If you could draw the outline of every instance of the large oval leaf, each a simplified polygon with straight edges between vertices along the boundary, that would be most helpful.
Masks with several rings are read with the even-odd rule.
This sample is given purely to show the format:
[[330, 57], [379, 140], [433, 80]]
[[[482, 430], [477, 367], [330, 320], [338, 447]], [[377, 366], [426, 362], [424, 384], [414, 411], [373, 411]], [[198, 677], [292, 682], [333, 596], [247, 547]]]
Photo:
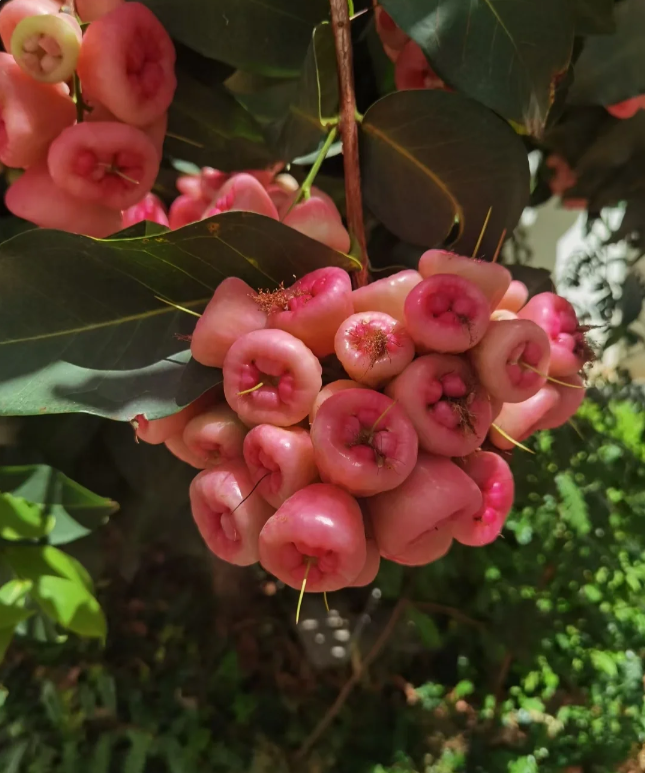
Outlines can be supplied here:
[[510, 232], [516, 225], [528, 199], [530, 179], [527, 156], [522, 141], [504, 121], [476, 102], [458, 94], [435, 91], [419, 90], [394, 93], [383, 98], [369, 109], [361, 126], [362, 173], [366, 204], [389, 230], [405, 241], [425, 247], [439, 246], [453, 232], [454, 247], [464, 254], [470, 254], [474, 249], [490, 207], [491, 215], [478, 255], [492, 257], [503, 229]]
[[56, 231], [32, 230], [0, 244], [0, 415], [77, 412], [88, 412], [119, 420], [129, 420], [141, 413], [153, 419], [176, 411], [222, 380], [220, 370], [201, 367], [190, 359], [186, 341], [177, 338], [191, 333], [196, 318], [156, 300], [156, 295], [193, 310], [203, 307], [224, 277], [237, 276], [255, 287], [274, 287], [314, 269], [329, 265], [353, 268], [350, 259], [276, 221], [253, 213], [229, 212], [157, 237], [102, 241]]
[[495, 110], [506, 118], [523, 125], [537, 134], [544, 125], [551, 104], [554, 81], [567, 69], [571, 57], [574, 34], [573, 4], [571, 0], [381, 0], [382, 4], [398, 24], [422, 47], [434, 69], [447, 83]]
[[180, 0], [142, 0], [155, 13], [173, 37], [204, 55], [239, 68], [277, 76], [296, 75], [302, 65], [314, 26], [329, 16], [328, 0]]

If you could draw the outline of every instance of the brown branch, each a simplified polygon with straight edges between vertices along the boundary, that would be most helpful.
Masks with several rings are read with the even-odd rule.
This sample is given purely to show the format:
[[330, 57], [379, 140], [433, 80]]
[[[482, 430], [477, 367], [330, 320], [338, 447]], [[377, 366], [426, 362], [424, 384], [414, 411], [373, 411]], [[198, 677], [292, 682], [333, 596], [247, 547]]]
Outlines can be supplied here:
[[445, 615], [468, 625], [481, 629], [485, 627], [484, 623], [469, 616], [455, 608], [441, 604], [432, 602], [409, 602], [415, 607], [421, 611], [431, 612]]
[[345, 704], [352, 691], [358, 684], [365, 670], [374, 662], [394, 631], [397, 623], [407, 603], [407, 599], [400, 599], [395, 606], [387, 623], [362, 663], [354, 672], [344, 685], [334, 702], [304, 742], [296, 754], [296, 759], [303, 759], [328, 728]]
[[354, 274], [355, 286], [360, 287], [368, 283], [368, 264], [366, 238], [363, 213], [358, 144], [358, 131], [356, 119], [356, 103], [354, 85], [353, 60], [350, 20], [347, 0], [330, 0], [332, 24], [334, 34], [339, 75], [340, 99], [340, 130], [343, 148], [346, 200], [346, 210], [349, 232], [359, 249], [361, 269]]

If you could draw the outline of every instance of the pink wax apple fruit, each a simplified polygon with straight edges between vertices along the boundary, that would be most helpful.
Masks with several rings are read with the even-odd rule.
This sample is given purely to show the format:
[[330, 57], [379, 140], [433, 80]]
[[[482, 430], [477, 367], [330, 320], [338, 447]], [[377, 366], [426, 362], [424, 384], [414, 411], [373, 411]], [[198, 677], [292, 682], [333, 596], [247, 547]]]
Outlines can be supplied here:
[[275, 206], [264, 188], [256, 178], [249, 174], [239, 173], [230, 178], [222, 187], [218, 193], [215, 201], [204, 210], [203, 219], [230, 211], [242, 211], [253, 212], [277, 220], [278, 214]]
[[389, 58], [395, 61], [406, 44], [410, 39], [408, 35], [402, 30], [397, 25], [389, 14], [380, 5], [376, 5], [374, 11], [375, 25], [377, 33]]
[[48, 168], [56, 184], [73, 195], [86, 201], [99, 202], [110, 208], [123, 210], [137, 203], [150, 191], [159, 170], [159, 158], [153, 143], [143, 131], [123, 123], [103, 122], [83, 122], [65, 129], [51, 145], [48, 156]]
[[248, 430], [233, 411], [225, 403], [214, 406], [205, 412], [198, 414], [187, 423], [184, 429], [182, 438], [186, 447], [199, 467], [203, 469], [242, 459], [243, 455], [243, 443]]
[[258, 542], [260, 533], [274, 510], [254, 489], [249, 473], [242, 461], [238, 461], [203, 471], [193, 480], [189, 491], [193, 516], [201, 535], [209, 549], [218, 557], [230, 563], [242, 566], [254, 564], [259, 560]]
[[389, 315], [400, 322], [405, 322], [404, 306], [406, 297], [412, 289], [423, 280], [418, 271], [410, 270], [402, 270], [390, 276], [376, 281], [353, 291], [352, 296], [353, 307], [355, 312], [378, 311]]
[[327, 399], [337, 392], [349, 389], [359, 389], [368, 387], [350, 379], [340, 379], [325, 385], [318, 394], [310, 411], [309, 418], [310, 425], [312, 424], [319, 408]]
[[335, 334], [340, 324], [353, 313], [351, 281], [347, 272], [339, 268], [329, 267], [316, 270], [305, 275], [288, 288], [272, 292], [260, 293], [259, 304], [268, 314], [268, 327], [281, 329], [300, 339], [318, 357], [324, 357], [333, 353]]
[[79, 56], [82, 38], [81, 28], [75, 17], [68, 13], [38, 15], [24, 18], [16, 25], [11, 38], [11, 53], [19, 67], [32, 78], [45, 83], [65, 83], [73, 77]]
[[420, 46], [414, 40], [409, 40], [396, 57], [394, 78], [397, 90], [432, 89], [451, 91], [444, 81], [435, 73]]
[[593, 359], [593, 353], [585, 337], [586, 328], [580, 326], [573, 306], [564, 298], [553, 293], [547, 292], [534, 296], [518, 313], [518, 318], [532, 320], [546, 332], [550, 340], [551, 352], [549, 376], [560, 377], [576, 374], [587, 362]]
[[330, 206], [324, 199], [312, 196], [308, 199], [297, 204], [283, 219], [284, 224], [309, 237], [326, 245], [332, 249], [345, 253], [349, 252], [351, 239], [342, 222], [340, 214], [334, 205]]
[[124, 229], [140, 222], [151, 222], [156, 223], [162, 226], [169, 227], [169, 220], [163, 202], [154, 193], [147, 193], [142, 200], [122, 212], [122, 226]]
[[532, 396], [545, 385], [550, 359], [550, 344], [546, 333], [537, 325], [529, 320], [518, 319], [514, 320], [491, 321], [487, 331], [480, 343], [469, 352], [469, 356], [476, 369], [480, 381], [490, 396], [507, 403], [520, 403]]
[[420, 353], [433, 352], [460, 353], [472, 348], [483, 338], [489, 323], [490, 313], [489, 303], [480, 289], [472, 282], [458, 275], [444, 274], [436, 274], [424, 280], [411, 290], [405, 301], [405, 321], [406, 327]]
[[512, 280], [504, 295], [497, 305], [495, 310], [507, 310], [516, 314], [526, 303], [528, 299], [529, 293], [527, 286], [522, 282], [517, 280]]
[[84, 201], [59, 188], [53, 181], [44, 162], [28, 168], [9, 188], [5, 196], [5, 204], [10, 212], [43, 228], [49, 228], [99, 238], [105, 238], [121, 230], [121, 213], [96, 203]]
[[560, 398], [559, 393], [554, 384], [547, 382], [537, 393], [527, 400], [521, 403], [504, 403], [500, 412], [495, 421], [495, 426], [490, 428], [489, 439], [493, 445], [502, 450], [512, 450], [516, 445], [495, 428], [498, 427], [509, 437], [518, 442], [523, 442], [540, 428], [542, 420], [559, 404]]
[[54, 15], [58, 13], [60, 9], [59, 4], [53, 0], [9, 0], [9, 2], [5, 2], [0, 9], [0, 37], [5, 51], [9, 52], [11, 49], [11, 38], [16, 27], [23, 19], [47, 14]]
[[47, 84], [36, 81], [20, 69], [10, 54], [0, 52], [0, 162], [11, 168], [27, 168], [45, 159], [49, 144], [68, 126], [74, 123], [76, 116], [76, 108], [64, 84]]
[[236, 411], [242, 421], [250, 425], [267, 423], [282, 426], [295, 425], [307, 416], [322, 385], [322, 369], [317, 357], [299, 340], [283, 330], [257, 330], [241, 336], [231, 346], [225, 358], [223, 368], [224, 393], [229, 406]]
[[274, 507], [278, 508], [297, 491], [318, 480], [318, 472], [314, 459], [314, 452], [309, 432], [299, 427], [284, 428], [266, 424], [262, 424], [252, 429], [245, 438], [243, 447], [244, 459], [259, 493]]
[[557, 404], [546, 413], [542, 417], [539, 421], [539, 429], [553, 429], [561, 426], [565, 423], [577, 412], [585, 397], [586, 392], [582, 378], [577, 374], [560, 379], [563, 383], [552, 383], [551, 385], [558, 393], [559, 398]]
[[162, 443], [174, 436], [181, 436], [188, 422], [195, 416], [202, 412], [215, 403], [217, 398], [214, 390], [210, 390], [197, 399], [174, 414], [158, 419], [150, 420], [146, 418], [144, 414], [137, 414], [131, 421], [137, 441], [141, 440], [147, 443], [157, 445]]
[[420, 447], [430, 453], [448, 456], [465, 456], [476, 450], [485, 438], [492, 420], [490, 399], [469, 363], [462, 356], [434, 354], [420, 357], [413, 362], [395, 379], [386, 388], [386, 394], [396, 400], [408, 415], [418, 434]]
[[463, 256], [444, 250], [433, 249], [425, 252], [420, 258], [418, 269], [423, 278], [426, 279], [437, 274], [454, 274], [468, 280], [478, 286], [490, 303], [491, 310], [497, 307], [508, 289], [512, 280], [510, 272], [498, 263], [494, 263]]
[[221, 282], [196, 325], [191, 341], [191, 354], [196, 361], [210, 367], [222, 367], [227, 353], [233, 343], [242, 336], [252, 331], [264, 328], [267, 323], [267, 316], [257, 303], [258, 294], [247, 284], [237, 277], [228, 277]]
[[92, 22], [114, 10], [125, 2], [125, 0], [75, 0], [76, 6], [76, 11], [80, 19], [84, 22]]
[[85, 32], [78, 61], [77, 72], [83, 86], [84, 95], [103, 104], [119, 119], [135, 126], [145, 126], [164, 114], [170, 106], [176, 88], [174, 44], [162, 24], [148, 8], [139, 2], [127, 2], [91, 23]]
[[169, 451], [178, 459], [198, 470], [203, 470], [205, 467], [200, 457], [192, 453], [186, 445], [181, 434], [179, 435], [174, 435], [165, 440], [164, 444]]
[[495, 309], [491, 314], [490, 318], [491, 322], [496, 321], [500, 321], [515, 320], [518, 318], [516, 313], [510, 311], [506, 309]]
[[370, 387], [379, 387], [403, 371], [413, 360], [415, 353], [414, 344], [403, 325], [391, 316], [380, 312], [362, 312], [350, 316], [338, 328], [335, 338], [335, 351], [340, 363], [351, 378]]
[[180, 194], [187, 196], [194, 200], [204, 201], [205, 205], [211, 201], [213, 197], [202, 197], [202, 181], [201, 174], [194, 173], [196, 174], [190, 174], [180, 175], [176, 181], [176, 186]]
[[382, 557], [407, 565], [423, 565], [436, 560], [447, 553], [452, 542], [452, 526], [458, 519], [473, 517], [480, 509], [482, 502], [482, 494], [476, 483], [452, 461], [444, 457], [420, 454], [416, 466], [403, 484], [396, 489], [371, 497], [367, 502], [373, 528]]
[[614, 104], [606, 106], [606, 110], [614, 117], [623, 120], [631, 118], [640, 110], [645, 108], [645, 95], [640, 95]]
[[454, 519], [452, 526], [453, 537], [462, 544], [475, 547], [480, 547], [491, 543], [497, 539], [512, 507], [514, 499], [514, 480], [512, 472], [506, 461], [498, 453], [479, 451], [463, 460], [462, 466], [466, 474], [474, 481], [481, 491], [482, 503], [477, 511]]
[[366, 540], [366, 559], [364, 565], [356, 579], [350, 583], [349, 587], [364, 587], [373, 583], [377, 576], [380, 568], [380, 562], [381, 558], [379, 548], [375, 540], [368, 538]]
[[[164, 113], [149, 124], [139, 127], [144, 134], [149, 138], [156, 150], [160, 160], [163, 154], [163, 147], [167, 130], [168, 114]], [[102, 123], [123, 123], [101, 103], [95, 101], [87, 104], [87, 109], [84, 114], [84, 121], [91, 123], [101, 122]]]
[[349, 389], [338, 392], [327, 399], [319, 408], [311, 428], [311, 435], [317, 467], [323, 480], [342, 487], [356, 496], [368, 496], [394, 488], [402, 483], [415, 466], [418, 450], [418, 440], [413, 426], [402, 408], [385, 395], [372, 390]]
[[260, 562], [265, 569], [291, 587], [300, 590], [306, 574], [307, 578], [306, 592], [330, 592], [339, 590], [349, 585], [359, 576], [366, 562], [366, 541], [361, 510], [356, 500], [342, 489], [332, 485], [318, 483], [299, 490], [282, 505], [266, 523], [260, 534], [259, 543]]
[[201, 220], [207, 204], [201, 200], [196, 200], [186, 195], [180, 195], [172, 203], [169, 210], [169, 222], [171, 230], [176, 230], [190, 224]]

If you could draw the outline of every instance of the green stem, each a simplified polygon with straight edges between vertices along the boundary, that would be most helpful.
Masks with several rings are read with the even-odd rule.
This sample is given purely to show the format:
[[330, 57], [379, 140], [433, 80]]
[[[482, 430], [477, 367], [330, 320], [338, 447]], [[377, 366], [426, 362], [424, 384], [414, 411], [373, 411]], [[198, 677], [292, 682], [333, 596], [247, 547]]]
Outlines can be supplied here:
[[298, 190], [294, 199], [286, 215], [304, 198], [307, 199], [310, 197], [310, 191], [313, 183], [338, 133], [338, 126], [334, 124], [331, 128], [321, 148], [315, 161], [305, 179]]
[[80, 123], [84, 121], [84, 114], [83, 116], [85, 106], [83, 100], [80, 79], [75, 71], [74, 73], [73, 80], [73, 98], [76, 105], [76, 110], [77, 122]]

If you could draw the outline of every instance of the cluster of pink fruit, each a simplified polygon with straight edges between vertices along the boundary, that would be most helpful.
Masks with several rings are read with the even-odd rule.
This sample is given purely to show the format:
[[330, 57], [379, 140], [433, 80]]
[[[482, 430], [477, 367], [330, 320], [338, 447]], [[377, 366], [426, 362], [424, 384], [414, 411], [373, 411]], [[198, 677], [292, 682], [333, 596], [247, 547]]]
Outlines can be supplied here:
[[123, 213], [123, 227], [143, 221], [151, 221], [175, 230], [196, 221], [229, 211], [249, 211], [281, 221], [286, 225], [341, 252], [349, 252], [350, 237], [342, 222], [342, 218], [333, 200], [319, 188], [312, 186], [303, 200], [299, 200], [300, 190], [297, 180], [290, 174], [277, 174], [282, 164], [267, 170], [254, 170], [230, 174], [208, 167], [203, 168], [198, 174], [184, 175], [178, 178], [177, 185], [180, 195], [175, 199], [167, 212], [161, 200], [151, 192], [140, 203]]
[[[501, 452], [481, 450], [488, 436], [490, 445], [506, 450], [538, 429], [560, 426], [577, 410], [585, 391], [578, 372], [589, 358], [584, 333], [569, 302], [549, 292], [527, 301], [528, 290], [502, 266], [432, 249], [422, 256], [417, 270], [405, 270], [353, 291], [348, 273], [338, 268], [321, 268], [276, 291], [256, 291], [236, 277], [223, 280], [197, 324], [191, 340], [191, 355], [202, 364], [223, 368], [224, 403], [209, 393], [176, 415], [151, 422], [139, 415], [134, 421], [139, 439], [163, 444], [184, 461], [203, 471], [193, 481], [190, 492], [194, 520], [210, 549], [222, 559], [242, 566], [258, 562], [290, 587], [325, 592], [372, 582], [382, 557], [407, 565], [423, 565], [444, 556], [454, 540], [477, 547], [495, 541], [513, 504], [514, 478]], [[345, 377], [323, 385], [323, 372], [334, 368]]]
[[[25, 170], [6, 192], [6, 207], [14, 214], [40, 226], [104, 237], [121, 230], [122, 212], [143, 199], [154, 184], [160, 165], [169, 109], [176, 87], [174, 46], [167, 32], [152, 12], [141, 3], [118, 0], [80, 0], [62, 6], [54, 0], [9, 0], [0, 11], [0, 36], [7, 53], [0, 53], [0, 106], [2, 113], [2, 131], [0, 135], [0, 161], [10, 168]], [[79, 23], [89, 23], [83, 32]]]

